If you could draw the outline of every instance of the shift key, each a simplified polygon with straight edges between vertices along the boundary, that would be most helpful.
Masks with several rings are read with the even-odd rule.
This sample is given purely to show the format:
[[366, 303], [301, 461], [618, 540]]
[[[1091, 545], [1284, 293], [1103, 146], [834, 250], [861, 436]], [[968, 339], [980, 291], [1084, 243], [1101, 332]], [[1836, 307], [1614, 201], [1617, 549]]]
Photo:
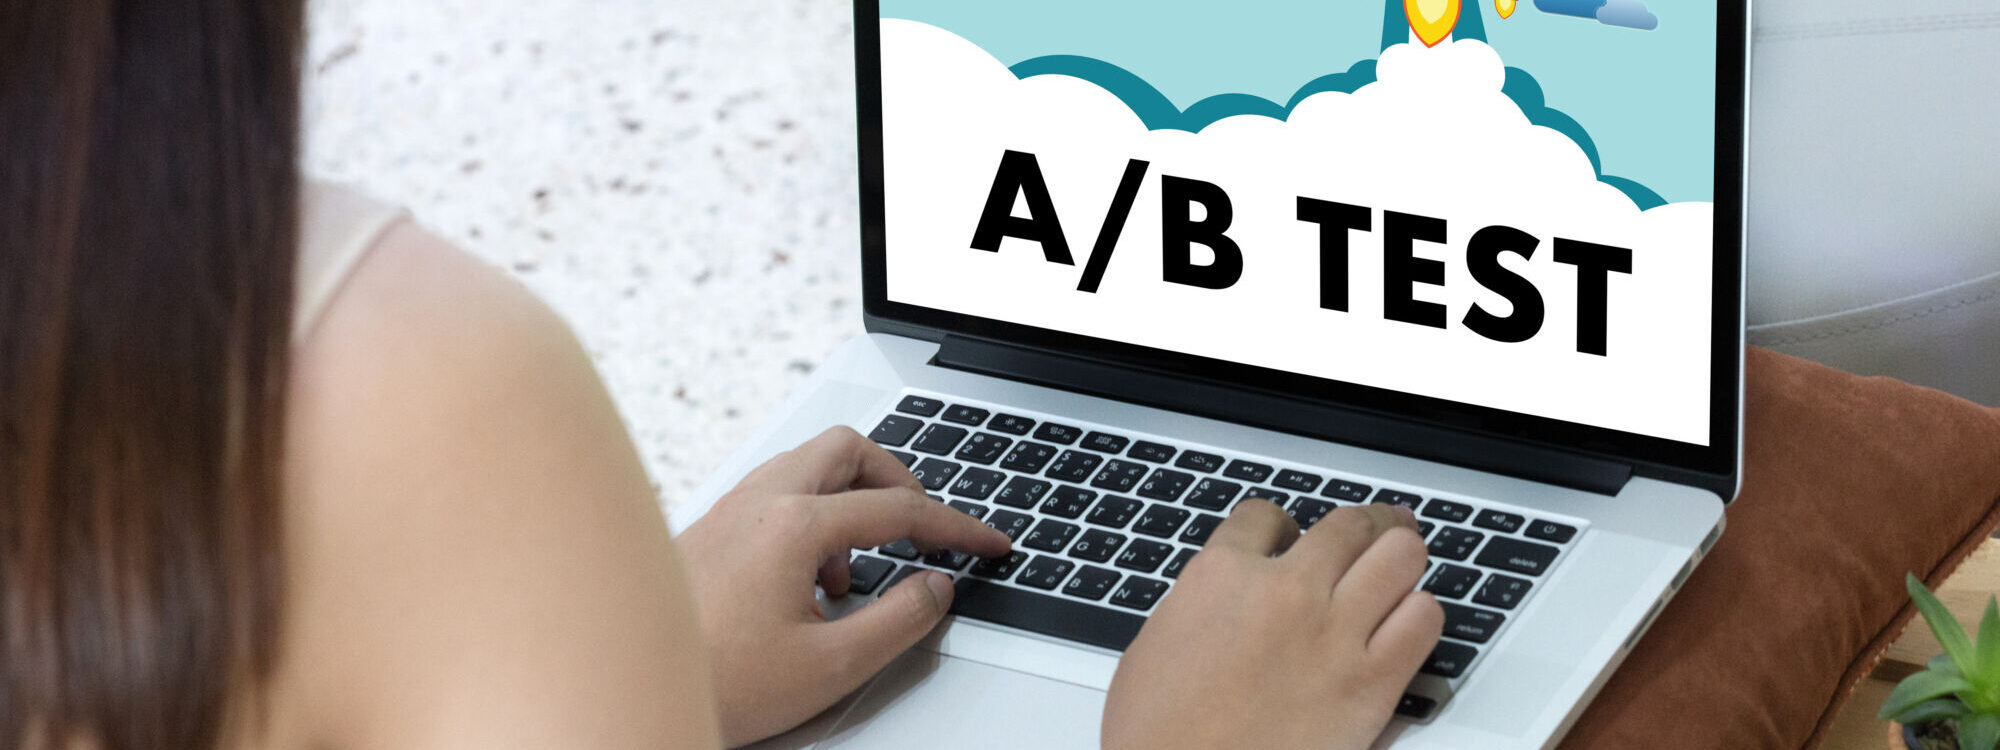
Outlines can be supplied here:
[[1537, 577], [1545, 572], [1560, 552], [1556, 547], [1495, 535], [1486, 545], [1475, 560], [1478, 565]]

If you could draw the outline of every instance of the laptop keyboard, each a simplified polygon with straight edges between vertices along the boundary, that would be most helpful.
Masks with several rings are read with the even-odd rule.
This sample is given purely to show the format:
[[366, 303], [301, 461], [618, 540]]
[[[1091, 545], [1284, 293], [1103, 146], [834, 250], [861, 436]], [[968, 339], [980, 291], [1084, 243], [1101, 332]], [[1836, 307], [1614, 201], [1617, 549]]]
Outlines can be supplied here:
[[1446, 614], [1445, 635], [1396, 709], [1403, 716], [1428, 720], [1478, 665], [1586, 525], [1579, 520], [1541, 516], [1478, 499], [1432, 496], [1348, 478], [1339, 473], [1017, 409], [915, 393], [904, 396], [868, 435], [907, 465], [935, 499], [985, 522], [1013, 538], [1016, 550], [1004, 559], [980, 559], [948, 550], [926, 554], [904, 540], [853, 556], [850, 595], [873, 595], [924, 569], [941, 570], [958, 581], [953, 614], [1122, 652], [1234, 504], [1256, 497], [1275, 502], [1306, 529], [1343, 504], [1394, 503], [1415, 510], [1431, 558], [1419, 587], [1435, 594]]

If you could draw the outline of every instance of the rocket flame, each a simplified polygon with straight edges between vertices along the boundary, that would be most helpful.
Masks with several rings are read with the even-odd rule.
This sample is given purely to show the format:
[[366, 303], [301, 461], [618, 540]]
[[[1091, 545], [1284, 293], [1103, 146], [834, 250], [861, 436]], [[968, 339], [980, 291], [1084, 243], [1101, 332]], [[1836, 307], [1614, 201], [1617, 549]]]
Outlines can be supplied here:
[[1461, 0], [1404, 0], [1405, 10], [1413, 31], [1427, 47], [1434, 47], [1450, 35], [1457, 25], [1461, 11]]
[[1495, 0], [1496, 10], [1502, 19], [1510, 18], [1515, 11], [1517, 6], [1517, 0]]

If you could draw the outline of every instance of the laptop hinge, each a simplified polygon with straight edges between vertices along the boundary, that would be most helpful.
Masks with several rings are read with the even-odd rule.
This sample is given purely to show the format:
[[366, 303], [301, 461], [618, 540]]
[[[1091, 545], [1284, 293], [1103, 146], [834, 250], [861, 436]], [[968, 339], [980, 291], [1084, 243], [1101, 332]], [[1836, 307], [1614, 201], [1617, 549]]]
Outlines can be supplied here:
[[1323, 404], [1272, 392], [1253, 390], [1165, 371], [1140, 368], [959, 335], [945, 335], [932, 365], [955, 369], [1393, 453], [1605, 495], [1616, 495], [1633, 475], [1633, 467], [1625, 463]]

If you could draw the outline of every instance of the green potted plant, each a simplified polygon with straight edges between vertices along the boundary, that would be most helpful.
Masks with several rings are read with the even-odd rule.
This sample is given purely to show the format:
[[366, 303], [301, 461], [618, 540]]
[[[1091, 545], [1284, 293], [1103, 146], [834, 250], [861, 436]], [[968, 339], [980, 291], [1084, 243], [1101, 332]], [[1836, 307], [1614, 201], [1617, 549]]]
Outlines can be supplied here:
[[1878, 715], [1892, 721], [1890, 747], [1912, 750], [1994, 750], [2000, 746], [2000, 601], [1990, 597], [1979, 626], [1976, 639], [1969, 639], [1963, 627], [1936, 597], [1915, 576], [1906, 574], [1906, 589], [1945, 652], [1929, 660], [1925, 669], [1905, 678], [1894, 688]]

